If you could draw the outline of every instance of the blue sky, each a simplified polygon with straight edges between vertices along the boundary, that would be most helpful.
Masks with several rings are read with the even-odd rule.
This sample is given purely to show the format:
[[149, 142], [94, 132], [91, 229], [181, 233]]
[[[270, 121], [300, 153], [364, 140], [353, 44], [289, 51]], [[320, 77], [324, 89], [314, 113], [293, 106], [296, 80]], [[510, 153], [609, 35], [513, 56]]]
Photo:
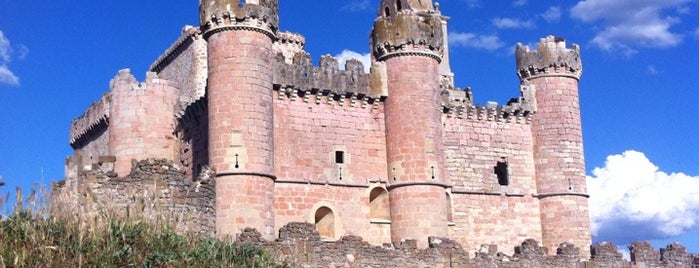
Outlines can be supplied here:
[[[699, 108], [699, 55], [699, 3], [695, 0], [661, 0], [627, 1], [617, 0], [549, 1], [506, 0], [500, 1], [470, 0], [444, 0], [440, 2], [443, 14], [451, 17], [449, 24], [452, 66], [458, 87], [472, 87], [477, 104], [491, 100], [503, 103], [518, 94], [518, 81], [515, 73], [513, 49], [517, 42], [532, 45], [545, 35], [556, 35], [581, 45], [584, 69], [580, 91], [588, 180], [592, 197], [590, 201], [596, 241], [608, 240], [621, 244], [637, 239], [652, 240], [656, 246], [664, 246], [667, 242], [680, 241], [693, 252], [699, 252]], [[178, 36], [183, 25], [197, 25], [198, 1], [141, 1], [125, 0], [114, 3], [83, 0], [35, 2], [0, 0], [0, 110], [0, 175], [7, 184], [0, 192], [12, 191], [17, 185], [27, 189], [35, 183], [47, 183], [63, 178], [63, 159], [72, 152], [67, 140], [70, 121], [108, 90], [109, 81], [121, 68], [129, 68], [142, 80], [148, 67]], [[314, 1], [286, 1], [281, 1], [280, 28], [285, 30], [302, 33], [307, 39], [306, 48], [317, 62], [321, 55], [365, 55], [368, 51], [368, 36], [380, 0]]]

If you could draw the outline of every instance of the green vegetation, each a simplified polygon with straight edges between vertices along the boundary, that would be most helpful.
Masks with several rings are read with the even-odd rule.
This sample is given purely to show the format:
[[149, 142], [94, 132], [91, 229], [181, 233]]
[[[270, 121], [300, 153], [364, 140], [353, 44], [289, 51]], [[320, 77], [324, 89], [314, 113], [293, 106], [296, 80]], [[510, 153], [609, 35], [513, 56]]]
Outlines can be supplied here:
[[99, 214], [101, 224], [94, 228], [89, 228], [74, 215], [63, 214], [68, 217], [50, 217], [44, 202], [38, 200], [35, 191], [24, 201], [19, 190], [12, 214], [0, 220], [0, 268], [9, 267], [247, 267], [284, 267], [275, 263], [271, 255], [263, 248], [220, 241], [214, 238], [194, 235], [178, 235], [166, 224], [155, 225], [131, 218], [113, 218]]

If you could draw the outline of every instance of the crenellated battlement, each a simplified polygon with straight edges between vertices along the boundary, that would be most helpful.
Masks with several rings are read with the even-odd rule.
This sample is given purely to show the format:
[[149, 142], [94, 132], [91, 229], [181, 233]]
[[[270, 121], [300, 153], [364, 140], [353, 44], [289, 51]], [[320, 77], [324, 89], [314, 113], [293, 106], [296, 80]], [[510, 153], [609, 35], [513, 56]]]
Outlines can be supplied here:
[[279, 27], [278, 10], [278, 0], [246, 0], [242, 1], [224, 0], [200, 0], [200, 24], [206, 40], [212, 34], [221, 31], [238, 29], [245, 30], [258, 31], [267, 35], [272, 39], [276, 39], [276, 34]]
[[299, 49], [303, 49], [304, 45], [305, 45], [306, 41], [304, 36], [298, 33], [294, 33], [286, 31], [284, 32], [279, 32], [277, 35], [278, 39], [277, 42], [284, 44], [289, 44], [298, 47]]
[[372, 52], [377, 61], [381, 61], [391, 57], [403, 55], [416, 55], [430, 57], [441, 63], [444, 49], [444, 41], [441, 15], [435, 12], [432, 8], [425, 10], [421, 9], [413, 10], [406, 7], [399, 7], [384, 0], [384, 6], [383, 11], [375, 21], [371, 36]]
[[96, 130], [99, 126], [106, 127], [109, 123], [111, 99], [109, 95], [105, 93], [100, 100], [93, 102], [87, 110], [80, 116], [72, 121], [69, 135], [70, 141], [70, 145], [75, 148], [77, 146], [82, 143], [82, 139], [89, 136], [89, 133]]
[[178, 58], [182, 53], [188, 49], [190, 45], [200, 38], [202, 33], [201, 30], [190, 25], [186, 25], [182, 30], [182, 35], [154, 62], [153, 62], [149, 68], [150, 72], [160, 72]]
[[301, 53], [305, 53], [304, 49], [305, 43], [305, 38], [300, 34], [288, 32], [279, 32], [277, 41], [273, 45], [274, 53], [276, 54], [281, 53], [284, 57], [285, 62], [288, 64], [293, 64], [295, 55]]
[[370, 83], [370, 74], [365, 73], [363, 64], [360, 60], [352, 59], [346, 61], [344, 70], [340, 70], [338, 66], [338, 59], [328, 55], [322, 56], [318, 66], [313, 66], [309, 54], [302, 51], [294, 55], [292, 65], [286, 62], [285, 57], [282, 53], [278, 53], [275, 60], [273, 82], [276, 89], [293, 89], [299, 92], [304, 92], [298, 96], [304, 96], [305, 92], [309, 92], [316, 96], [319, 92], [324, 96], [331, 94], [350, 98], [354, 95], [363, 97], [368, 97], [373, 99], [380, 98], [377, 93], [373, 95], [369, 87]]
[[129, 68], [120, 70], [115, 77], [110, 81], [110, 92], [112, 95], [124, 92], [137, 91], [145, 91], [152, 87], [155, 88], [155, 85], [165, 85], [169, 86], [173, 88], [178, 88], [178, 84], [168, 80], [160, 78], [157, 73], [153, 72], [147, 72], [145, 81], [139, 82], [136, 78], [131, 72]]
[[527, 46], [518, 43], [516, 49], [516, 60], [517, 74], [521, 80], [529, 79], [541, 76], [548, 76], [552, 75], [567, 76], [578, 79], [582, 76], [582, 66], [580, 54], [580, 48], [577, 44], [573, 44], [571, 48], [567, 48], [565, 40], [559, 37], [548, 36], [541, 39], [537, 46], [537, 50], [532, 50]]

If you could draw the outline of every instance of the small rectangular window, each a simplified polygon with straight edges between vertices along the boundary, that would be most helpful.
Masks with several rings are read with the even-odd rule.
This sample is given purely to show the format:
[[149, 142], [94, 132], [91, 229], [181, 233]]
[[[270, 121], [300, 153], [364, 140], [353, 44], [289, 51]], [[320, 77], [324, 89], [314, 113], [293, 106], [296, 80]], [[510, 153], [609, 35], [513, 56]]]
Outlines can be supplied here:
[[501, 185], [505, 186], [509, 185], [509, 166], [507, 161], [506, 158], [503, 158], [499, 161], [498, 161], [494, 169], [495, 174], [497, 175], [498, 183]]
[[338, 164], [343, 164], [345, 163], [344, 158], [344, 152], [342, 151], [336, 151], [335, 154], [335, 163]]

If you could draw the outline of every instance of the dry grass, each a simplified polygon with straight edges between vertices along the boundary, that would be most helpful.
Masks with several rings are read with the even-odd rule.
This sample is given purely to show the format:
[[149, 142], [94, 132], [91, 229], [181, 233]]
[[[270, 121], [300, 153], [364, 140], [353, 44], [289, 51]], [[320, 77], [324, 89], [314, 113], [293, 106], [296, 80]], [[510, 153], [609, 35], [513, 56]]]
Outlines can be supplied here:
[[[9, 267], [283, 267], [274, 263], [270, 253], [258, 247], [241, 245], [195, 234], [187, 235], [178, 234], [163, 220], [144, 220], [144, 216], [137, 213], [118, 214], [102, 206], [88, 223], [71, 208], [56, 206], [47, 196], [46, 191], [32, 190], [30, 195], [24, 198], [18, 188], [12, 214], [0, 220], [0, 268]], [[141, 208], [136, 207], [128, 211], [145, 211]]]

